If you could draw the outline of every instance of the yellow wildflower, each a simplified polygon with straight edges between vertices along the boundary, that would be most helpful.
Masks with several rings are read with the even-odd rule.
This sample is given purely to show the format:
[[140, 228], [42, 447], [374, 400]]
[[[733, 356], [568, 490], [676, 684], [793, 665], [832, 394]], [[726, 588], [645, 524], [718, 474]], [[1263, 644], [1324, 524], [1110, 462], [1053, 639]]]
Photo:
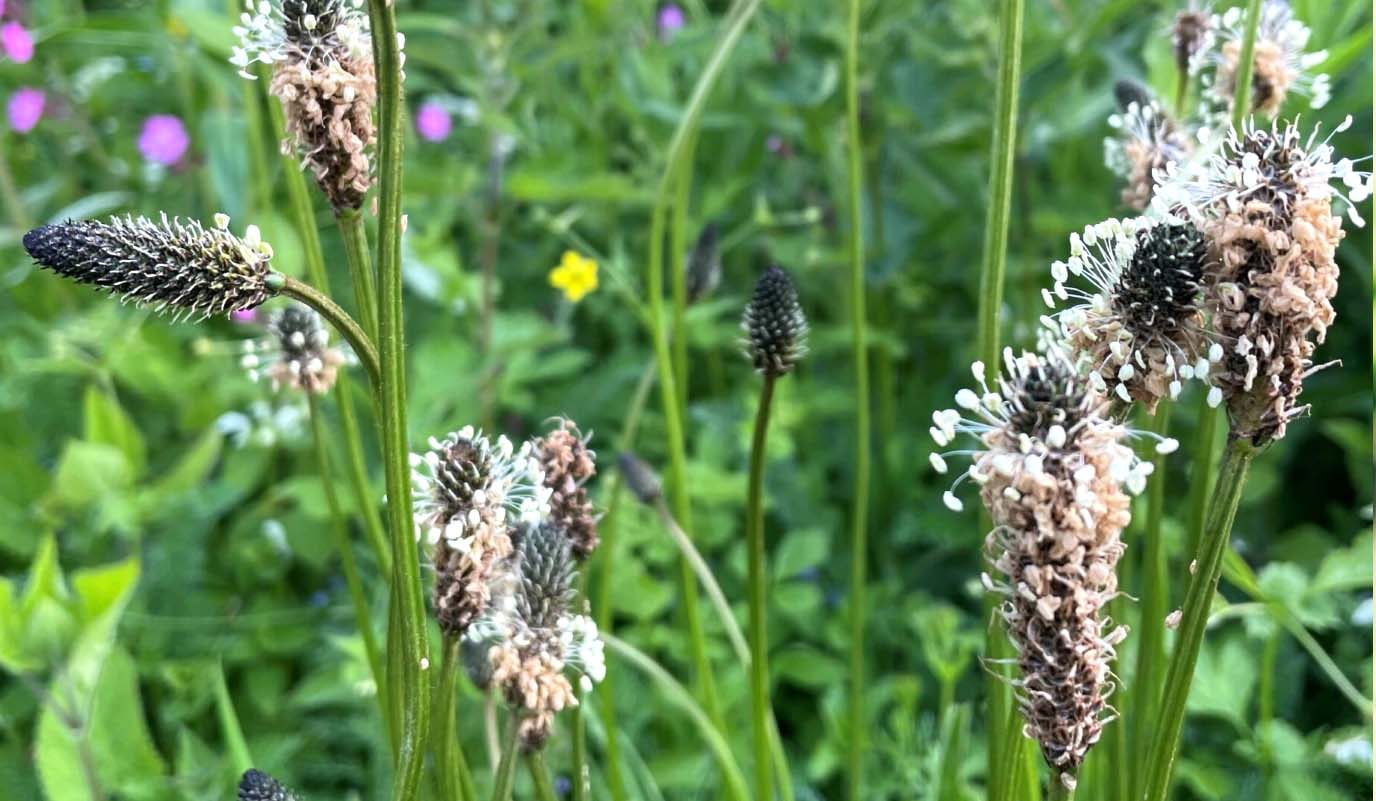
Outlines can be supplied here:
[[576, 303], [598, 287], [597, 262], [585, 257], [574, 251], [565, 251], [558, 266], [552, 269], [549, 274], [549, 285], [561, 290], [569, 301]]

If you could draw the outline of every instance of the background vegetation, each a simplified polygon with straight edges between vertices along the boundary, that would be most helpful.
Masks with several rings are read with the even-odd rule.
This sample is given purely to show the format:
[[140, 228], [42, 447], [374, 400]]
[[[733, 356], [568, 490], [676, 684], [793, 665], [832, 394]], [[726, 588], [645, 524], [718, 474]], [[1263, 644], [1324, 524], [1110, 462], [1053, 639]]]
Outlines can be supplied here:
[[[159, 211], [258, 223], [286, 273], [303, 270], [261, 90], [228, 65], [234, 9], [216, 0], [8, 0], [4, 13], [35, 35], [31, 61], [0, 60], [0, 94], [37, 87], [47, 100], [34, 129], [0, 134], [6, 215], [0, 228], [0, 589], [0, 797], [87, 800], [92, 782], [117, 800], [226, 799], [234, 780], [222, 685], [259, 764], [314, 798], [384, 797], [389, 760], [369, 676], [328, 532], [328, 515], [299, 401], [250, 382], [237, 365], [237, 342], [260, 332], [252, 323], [171, 324], [36, 271], [17, 241], [37, 221]], [[638, 0], [455, 3], [399, 0], [410, 109], [435, 100], [454, 114], [448, 137], [407, 141], [404, 245], [413, 443], [472, 422], [529, 435], [554, 413], [577, 419], [603, 456], [598, 503], [610, 507], [615, 446], [652, 349], [627, 297], [640, 297], [649, 210], [668, 140], [712, 46], [725, 3], [684, 0], [682, 28], [663, 29], [656, 5]], [[774, 260], [792, 269], [813, 327], [812, 353], [776, 397], [766, 481], [774, 703], [801, 798], [840, 797], [843, 784], [853, 400], [847, 307], [842, 9], [827, 0], [770, 0], [750, 24], [708, 105], [697, 149], [687, 231], [716, 220], [722, 232], [723, 284], [688, 313], [688, 435], [695, 538], [744, 620], [744, 474], [757, 381], [737, 349], [739, 312], [760, 269]], [[928, 416], [969, 376], [988, 169], [997, 18], [986, 1], [865, 2], [860, 65], [875, 460], [870, 516], [867, 799], [936, 799], [943, 757], [960, 797], [983, 797], [985, 682], [976, 654], [983, 637], [979, 522], [941, 507], [942, 480], [926, 470]], [[1319, 356], [1344, 361], [1305, 387], [1315, 413], [1256, 463], [1234, 534], [1239, 555], [1199, 663], [1179, 774], [1179, 798], [1317, 800], [1371, 797], [1371, 234], [1349, 228], [1335, 325]], [[1050, 263], [1082, 225], [1123, 212], [1101, 152], [1115, 79], [1135, 76], [1168, 95], [1174, 81], [1166, 31], [1175, 5], [1118, 0], [1032, 0], [1027, 10], [1004, 340], [1031, 345]], [[689, 649], [677, 602], [676, 553], [655, 515], [621, 499], [612, 544], [592, 561], [593, 588], [607, 587], [616, 633], [688, 679]], [[695, 731], [642, 676], [610, 660], [631, 797], [699, 798], [718, 782]], [[1332, 103], [1308, 117], [1330, 127], [1351, 112], [1357, 124], [1333, 141], [1345, 156], [1371, 152], [1371, 16], [1363, 0], [1296, 0], [1335, 81]], [[481, 248], [493, 151], [504, 152], [493, 347], [481, 351]], [[706, 616], [734, 750], [748, 752], [747, 685], [715, 620]], [[1184, 448], [1165, 473], [1173, 608], [1185, 591], [1187, 460]], [[566, 248], [598, 260], [600, 289], [573, 305], [546, 282]], [[170, 114], [184, 122], [190, 148], [162, 165], [138, 145], [147, 117]], [[647, 404], [633, 448], [656, 467], [667, 464], [660, 406]], [[486, 759], [477, 695], [465, 682], [460, 732], [471, 760]], [[606, 797], [600, 719], [587, 713], [595, 798]], [[349, 286], [337, 232], [321, 229], [335, 288]], [[1084, 781], [1107, 782], [1108, 745], [1097, 748]], [[1191, 395], [1172, 421], [1185, 444], [1195, 423]], [[568, 737], [555, 738], [550, 763], [567, 771]], [[1129, 532], [1128, 590], [1141, 540]], [[1132, 638], [1118, 674], [1131, 687]], [[376, 581], [372, 597], [381, 622], [385, 587]]]

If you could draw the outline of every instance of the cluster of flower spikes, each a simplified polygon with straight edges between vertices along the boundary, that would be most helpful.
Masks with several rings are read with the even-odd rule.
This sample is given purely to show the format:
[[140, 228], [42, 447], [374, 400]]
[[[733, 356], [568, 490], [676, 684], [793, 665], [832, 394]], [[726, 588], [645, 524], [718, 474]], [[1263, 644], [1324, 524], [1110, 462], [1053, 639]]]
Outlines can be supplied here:
[[518, 733], [524, 751], [539, 750], [551, 734], [555, 716], [562, 709], [579, 704], [577, 693], [567, 674], [571, 671], [585, 692], [605, 676], [605, 660], [602, 642], [592, 618], [574, 611], [577, 594], [574, 584], [577, 573], [568, 533], [551, 520], [524, 523], [514, 530], [515, 550], [504, 562], [494, 599], [483, 619], [470, 629], [467, 640], [485, 644], [489, 672], [484, 676], [518, 712]]
[[277, 292], [276, 280], [281, 278], [270, 269], [272, 249], [262, 238], [256, 226], [249, 225], [243, 238], [229, 232], [227, 216], [216, 215], [216, 226], [207, 230], [196, 221], [169, 220], [164, 213], [158, 223], [143, 217], [112, 217], [108, 223], [93, 220], [67, 221], [44, 225], [25, 233], [22, 245], [37, 264], [64, 277], [111, 292], [123, 300], [148, 305], [158, 312], [171, 310], [176, 317], [204, 317], [252, 309]]
[[267, 323], [268, 336], [260, 340], [245, 340], [241, 364], [255, 382], [264, 372], [271, 381], [274, 392], [284, 385], [293, 390], [315, 394], [324, 394], [334, 386], [340, 367], [348, 363], [349, 355], [340, 349], [330, 346], [329, 332], [319, 314], [307, 307], [293, 304], [273, 312]]
[[549, 518], [568, 535], [573, 554], [579, 561], [584, 561], [594, 552], [599, 543], [597, 526], [598, 517], [588, 496], [586, 484], [596, 473], [596, 453], [587, 447], [588, 437], [583, 435], [571, 420], [558, 418], [554, 429], [534, 442], [534, 449], [540, 462], [544, 478], [543, 483], [549, 491]]
[[512, 554], [511, 512], [520, 520], [538, 520], [548, 512], [549, 490], [543, 486], [543, 472], [530, 442], [516, 450], [504, 435], [494, 443], [470, 425], [439, 440], [431, 438], [429, 452], [411, 455], [413, 501], [417, 539], [423, 539], [432, 549], [432, 562], [436, 575], [433, 601], [437, 620], [444, 634], [460, 637], [487, 611], [500, 563]]
[[[1325, 51], [1305, 52], [1310, 36], [1310, 29], [1295, 18], [1288, 0], [1264, 0], [1254, 44], [1250, 111], [1276, 117], [1290, 92], [1308, 96], [1312, 108], [1322, 108], [1330, 97], [1329, 77], [1325, 74], [1313, 74], [1312, 69], [1328, 59]], [[1215, 41], [1204, 59], [1194, 62], [1201, 67], [1214, 67], [1210, 89], [1215, 101], [1230, 112], [1234, 97], [1246, 22], [1242, 7], [1231, 7], [1221, 15], [1215, 15], [1211, 22]]]
[[[961, 434], [971, 435], [979, 442], [975, 449], [931, 454], [932, 465], [945, 473], [947, 456], [968, 454], [973, 462], [945, 495], [946, 505], [956, 511], [963, 506], [952, 490], [967, 477], [977, 483], [994, 525], [985, 542], [988, 557], [1001, 578], [983, 577], [987, 588], [1002, 598], [998, 609], [1015, 649], [1022, 676], [1015, 684], [1027, 735], [1039, 743], [1043, 755], [1065, 784], [1073, 787], [1076, 772], [1113, 713], [1108, 704], [1114, 648], [1127, 633], [1104, 616], [1104, 608], [1117, 592], [1115, 567], [1125, 548], [1119, 537], [1130, 518], [1129, 493], [1141, 492], [1153, 465], [1138, 459], [1126, 442], [1135, 434], [1107, 416], [1108, 403], [1067, 355], [1054, 348], [1042, 354], [1004, 352], [1004, 371], [991, 389], [980, 361], [972, 369], [980, 390], [962, 389], [956, 396], [958, 408], [934, 412], [931, 434], [941, 448]], [[1157, 449], [1171, 451], [1175, 441], [1162, 439]]]
[[[1212, 378], [1227, 405], [1232, 433], [1260, 445], [1284, 436], [1289, 421], [1307, 410], [1298, 403], [1304, 378], [1316, 369], [1311, 358], [1335, 316], [1330, 300], [1336, 294], [1339, 271], [1334, 256], [1343, 235], [1341, 216], [1333, 213], [1334, 200], [1346, 205], [1349, 218], [1358, 226], [1364, 224], [1355, 206], [1372, 195], [1372, 174], [1356, 170], [1351, 159], [1335, 160], [1329, 137], [1319, 141], [1317, 126], [1307, 138], [1294, 123], [1259, 127], [1250, 122], [1229, 135], [1210, 159], [1204, 176], [1172, 187], [1160, 200], [1201, 227], [1209, 249], [1210, 267], [1205, 276], [1206, 295], [1217, 337], [1225, 347]], [[1339, 133], [1352, 125], [1350, 116], [1332, 132]], [[1345, 191], [1334, 191], [1333, 181], [1341, 182]]]
[[356, 0], [279, 0], [247, 0], [247, 8], [234, 30], [241, 40], [231, 59], [245, 77], [254, 78], [248, 70], [255, 61], [271, 65], [273, 73], [269, 90], [280, 100], [286, 121], [287, 140], [283, 144], [284, 152], [295, 151], [336, 210], [359, 210], [374, 178], [369, 153], [377, 141], [373, 117], [377, 89], [366, 16]]
[[[1160, 399], [1175, 399], [1188, 379], [1208, 380], [1210, 361], [1222, 358], [1222, 348], [1209, 340], [1203, 308], [1202, 283], [1207, 261], [1203, 235], [1192, 222], [1142, 218], [1102, 221], [1070, 236], [1070, 259], [1052, 263], [1053, 289], [1043, 289], [1043, 299], [1053, 309], [1061, 302], [1071, 304], [1043, 318], [1043, 323], [1088, 369], [1089, 382], [1098, 391], [1123, 404], [1142, 403], [1153, 414]], [[1067, 284], [1073, 279], [1089, 284], [1088, 290]], [[1208, 400], [1216, 406], [1220, 396], [1215, 389]]]
[[1141, 211], [1149, 205], [1160, 173], [1166, 166], [1186, 159], [1194, 149], [1194, 143], [1178, 122], [1171, 117], [1146, 87], [1129, 81], [1120, 81], [1114, 88], [1120, 111], [1109, 117], [1109, 125], [1116, 133], [1104, 140], [1105, 164], [1126, 181], [1120, 198], [1126, 207]]

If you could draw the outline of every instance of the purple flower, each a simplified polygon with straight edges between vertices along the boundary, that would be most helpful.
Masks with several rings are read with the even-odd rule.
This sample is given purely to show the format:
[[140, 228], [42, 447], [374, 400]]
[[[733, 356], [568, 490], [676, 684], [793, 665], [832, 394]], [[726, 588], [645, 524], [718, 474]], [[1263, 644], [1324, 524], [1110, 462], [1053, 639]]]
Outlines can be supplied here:
[[674, 34], [684, 26], [686, 20], [685, 15], [681, 7], [674, 3], [667, 3], [660, 7], [657, 16], [657, 24], [661, 38], [666, 41], [672, 38]]
[[175, 165], [182, 157], [188, 148], [189, 138], [184, 125], [180, 119], [173, 115], [153, 115], [145, 120], [138, 142], [139, 151], [147, 161], [167, 166]]
[[234, 322], [244, 324], [253, 324], [257, 322], [258, 312], [256, 308], [250, 309], [238, 310], [231, 312], [230, 317]]
[[45, 103], [45, 95], [41, 90], [27, 87], [19, 89], [12, 94], [7, 105], [7, 114], [11, 129], [19, 133], [25, 133], [33, 129], [42, 116]]
[[0, 44], [8, 57], [18, 63], [25, 63], [32, 59], [34, 48], [34, 44], [31, 36], [19, 22], [9, 22], [0, 27]]
[[452, 120], [448, 111], [439, 103], [435, 101], [427, 101], [421, 105], [416, 115], [416, 126], [421, 137], [430, 142], [440, 142], [447, 138], [452, 128]]

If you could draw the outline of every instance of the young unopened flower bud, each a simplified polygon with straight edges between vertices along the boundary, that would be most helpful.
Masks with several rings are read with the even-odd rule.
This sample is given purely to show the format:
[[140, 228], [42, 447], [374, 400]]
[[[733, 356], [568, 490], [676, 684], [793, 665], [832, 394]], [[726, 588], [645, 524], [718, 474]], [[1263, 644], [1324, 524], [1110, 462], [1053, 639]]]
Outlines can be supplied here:
[[596, 472], [596, 453], [587, 447], [588, 437], [583, 436], [570, 420], [559, 418], [557, 428], [535, 442], [535, 450], [544, 474], [544, 486], [550, 491], [549, 504], [549, 519], [565, 531], [569, 537], [574, 557], [581, 561], [587, 559], [597, 547], [599, 541], [597, 527], [598, 518], [589, 499], [585, 484]]
[[593, 620], [573, 610], [577, 594], [573, 585], [577, 575], [567, 533], [552, 523], [525, 523], [514, 533], [516, 552], [503, 562], [501, 580], [489, 614], [469, 632], [472, 639], [488, 643], [492, 683], [501, 689], [507, 701], [518, 711], [521, 745], [527, 752], [540, 749], [551, 734], [554, 716], [564, 708], [578, 705], [578, 695], [565, 671], [571, 671], [585, 691], [606, 675], [603, 645]]
[[1115, 87], [1115, 95], [1121, 110], [1109, 117], [1109, 124], [1117, 134], [1104, 140], [1104, 156], [1106, 165], [1126, 181], [1121, 196], [1123, 204], [1137, 211], [1146, 208], [1163, 173], [1188, 158], [1193, 150], [1193, 143], [1180, 127], [1161, 106], [1146, 87], [1131, 81], [1120, 81]]
[[624, 452], [618, 458], [618, 466], [621, 471], [627, 487], [642, 504], [653, 505], [663, 496], [660, 480], [650, 465], [632, 453]]
[[[1029, 736], [1037, 740], [1046, 761], [1068, 786], [1112, 713], [1108, 705], [1114, 648], [1127, 632], [1104, 618], [1103, 609], [1116, 594], [1116, 565], [1124, 549], [1119, 536], [1130, 518], [1129, 492], [1141, 492], [1152, 464], [1139, 460], [1124, 442], [1133, 433], [1102, 415], [1107, 403], [1069, 359], [1054, 349], [1043, 355], [1004, 351], [1005, 370], [993, 388], [987, 382], [983, 363], [973, 366], [978, 390], [961, 390], [956, 402], [971, 418], [954, 409], [935, 412], [932, 436], [942, 448], [961, 432], [976, 436], [979, 444], [970, 467], [956, 483], [968, 478], [980, 486], [980, 496], [995, 525], [985, 541], [988, 557], [1001, 579], [984, 576], [986, 587], [1003, 598], [998, 608], [1016, 652], [1022, 678], [1013, 683]], [[961, 502], [948, 490], [947, 505], [959, 510]], [[969, 451], [942, 454], [933, 464], [945, 468], [944, 458]], [[1174, 441], [1162, 440], [1160, 447], [1170, 449]]]
[[718, 247], [718, 229], [715, 222], [709, 222], [704, 226], [689, 255], [685, 267], [686, 292], [688, 304], [696, 303], [711, 294], [719, 284], [721, 275], [721, 262]]
[[447, 635], [460, 636], [488, 608], [495, 566], [512, 552], [508, 515], [512, 511], [525, 520], [536, 520], [548, 511], [548, 490], [543, 487], [543, 475], [529, 443], [516, 452], [504, 436], [494, 444], [470, 426], [441, 440], [432, 439], [429, 453], [411, 455], [413, 504], [418, 537], [433, 547], [432, 559], [436, 574], [434, 605], [439, 626]]
[[238, 786], [238, 801], [297, 801], [295, 796], [269, 775], [256, 769], [249, 769], [243, 775]]
[[[1247, 124], [1241, 132], [1232, 132], [1210, 162], [1203, 182], [1184, 187], [1189, 194], [1186, 210], [1199, 220], [1210, 250], [1210, 268], [1205, 275], [1207, 298], [1222, 348], [1214, 379], [1228, 407], [1232, 436], [1247, 438], [1259, 446], [1284, 436], [1288, 421], [1308, 410], [1297, 403], [1305, 379], [1315, 369], [1311, 358], [1336, 315], [1330, 301], [1337, 291], [1339, 271], [1334, 254], [1344, 234], [1341, 216], [1334, 213], [1334, 201], [1343, 205], [1355, 225], [1364, 224], [1354, 205], [1368, 199], [1372, 190], [1371, 173], [1355, 171], [1351, 159], [1335, 161], [1329, 140], [1317, 141], [1318, 130], [1306, 138], [1294, 124], [1263, 129]], [[1344, 185], [1339, 192], [1330, 183], [1336, 179]], [[1335, 132], [1347, 129], [1350, 117]]]
[[376, 99], [376, 84], [366, 14], [351, 0], [246, 0], [247, 8], [234, 32], [242, 39], [231, 59], [245, 77], [254, 78], [247, 68], [256, 61], [273, 66], [270, 90], [281, 102], [288, 130], [283, 152], [294, 150], [336, 210], [360, 208], [373, 180], [369, 152], [377, 140], [372, 115]]
[[[1205, 241], [1191, 222], [1160, 222], [1146, 218], [1102, 221], [1070, 237], [1070, 260], [1053, 263], [1054, 289], [1042, 293], [1049, 307], [1063, 301], [1070, 304], [1043, 321], [1064, 340], [1072, 355], [1089, 367], [1089, 381], [1096, 389], [1123, 404], [1142, 402], [1152, 414], [1161, 398], [1175, 398], [1190, 378], [1208, 379], [1211, 347], [1204, 328], [1200, 282], [1205, 268]], [[1088, 291], [1073, 285], [1082, 282], [1091, 285]]]
[[340, 366], [349, 363], [349, 356], [344, 351], [330, 346], [328, 329], [315, 311], [305, 306], [291, 305], [274, 312], [267, 324], [269, 336], [261, 340], [245, 341], [241, 363], [255, 381], [264, 373], [270, 378], [274, 391], [284, 385], [294, 390], [323, 395], [334, 386]]
[[[1324, 74], [1312, 74], [1312, 69], [1328, 59], [1325, 51], [1305, 53], [1311, 31], [1294, 16], [1288, 0], [1264, 0], [1255, 39], [1252, 71], [1251, 110], [1273, 118], [1277, 115], [1290, 92], [1308, 96], [1314, 109], [1326, 104], [1330, 96], [1329, 77]], [[1215, 100], [1229, 109], [1234, 99], [1246, 22], [1242, 7], [1235, 6], [1213, 19], [1213, 26], [1218, 32], [1220, 46], [1211, 54], [1216, 71], [1211, 87]]]
[[269, 264], [273, 252], [252, 225], [242, 239], [227, 231], [227, 223], [208, 230], [195, 221], [169, 220], [164, 214], [158, 223], [143, 217], [112, 217], [109, 223], [94, 221], [69, 221], [41, 226], [26, 233], [22, 244], [36, 263], [63, 276], [119, 295], [123, 300], [150, 305], [158, 312], [171, 309], [176, 317], [209, 316], [254, 308], [276, 292], [275, 279]]
[[747, 353], [758, 372], [770, 377], [778, 377], [788, 373], [806, 352], [808, 325], [800, 304], [795, 286], [787, 271], [778, 265], [768, 267], [757, 283], [753, 295], [744, 312], [742, 326], [747, 335]]

